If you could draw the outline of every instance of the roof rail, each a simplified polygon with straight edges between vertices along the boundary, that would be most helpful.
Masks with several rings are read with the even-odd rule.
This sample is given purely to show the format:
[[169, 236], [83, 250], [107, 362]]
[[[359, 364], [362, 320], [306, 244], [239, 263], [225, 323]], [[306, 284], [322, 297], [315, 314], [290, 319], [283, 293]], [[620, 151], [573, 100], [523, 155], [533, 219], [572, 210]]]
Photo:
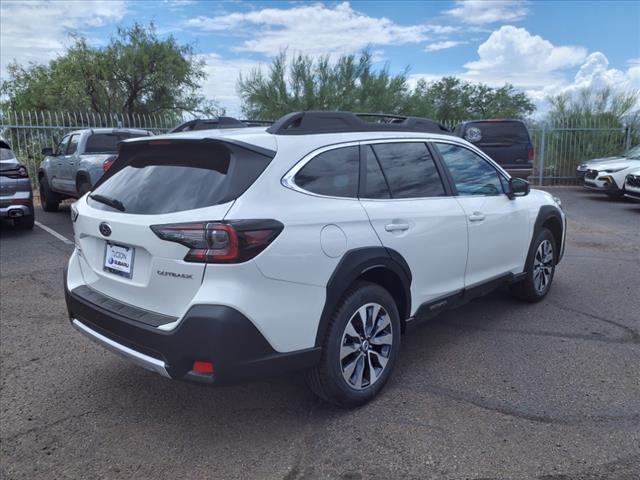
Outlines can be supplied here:
[[[281, 135], [296, 135], [330, 133], [359, 132], [389, 131], [441, 133], [442, 134], [451, 133], [445, 126], [427, 118], [415, 117], [410, 117], [392, 114], [357, 113], [347, 112], [311, 111], [307, 112], [293, 112], [282, 117], [266, 130], [270, 133]], [[378, 118], [378, 121], [366, 121], [362, 119]]]

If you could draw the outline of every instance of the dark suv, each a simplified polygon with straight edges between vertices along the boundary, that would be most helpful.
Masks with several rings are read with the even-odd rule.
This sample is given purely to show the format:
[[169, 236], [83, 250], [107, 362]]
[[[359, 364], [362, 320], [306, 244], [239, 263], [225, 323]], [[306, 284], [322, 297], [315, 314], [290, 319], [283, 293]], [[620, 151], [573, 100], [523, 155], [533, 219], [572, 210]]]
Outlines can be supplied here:
[[532, 174], [534, 154], [534, 150], [529, 133], [524, 123], [519, 120], [477, 120], [460, 123], [454, 130], [454, 134], [470, 142], [492, 158], [512, 176], [526, 179]]

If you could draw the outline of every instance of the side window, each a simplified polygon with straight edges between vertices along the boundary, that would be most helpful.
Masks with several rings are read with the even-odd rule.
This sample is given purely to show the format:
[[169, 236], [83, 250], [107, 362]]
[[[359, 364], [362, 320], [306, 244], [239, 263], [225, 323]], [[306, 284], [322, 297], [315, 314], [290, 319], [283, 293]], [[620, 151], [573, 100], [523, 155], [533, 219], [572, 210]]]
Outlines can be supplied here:
[[76, 134], [71, 136], [68, 147], [67, 151], [67, 155], [69, 155], [74, 154], [77, 150], [78, 145], [80, 138], [80, 134]]
[[372, 146], [389, 186], [392, 198], [419, 198], [441, 196], [445, 195], [444, 187], [432, 157], [424, 143], [414, 142], [416, 143], [388, 143], [376, 144]]
[[391, 196], [388, 185], [378, 161], [378, 160], [371, 146], [366, 146], [366, 174], [364, 180], [365, 184], [360, 195], [362, 198], [377, 199], [386, 199], [391, 198]]
[[500, 176], [494, 167], [474, 152], [464, 147], [449, 144], [435, 143], [435, 144], [450, 172], [459, 194], [462, 195], [496, 195], [504, 193]]
[[303, 167], [295, 176], [296, 185], [310, 192], [327, 196], [357, 198], [358, 194], [359, 164], [359, 150], [357, 146], [329, 150], [316, 156]]
[[71, 137], [67, 135], [60, 141], [56, 149], [56, 155], [66, 155], [67, 148], [70, 138]]

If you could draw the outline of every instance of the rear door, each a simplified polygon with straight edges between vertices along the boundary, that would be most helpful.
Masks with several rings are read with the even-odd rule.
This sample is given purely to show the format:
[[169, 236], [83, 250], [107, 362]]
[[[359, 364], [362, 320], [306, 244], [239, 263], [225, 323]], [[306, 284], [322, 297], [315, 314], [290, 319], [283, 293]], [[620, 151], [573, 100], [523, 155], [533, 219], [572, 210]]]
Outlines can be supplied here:
[[410, 266], [413, 278], [411, 286], [413, 313], [421, 304], [461, 290], [464, 286], [464, 276], [467, 257], [467, 226], [464, 211], [445, 186], [435, 161], [424, 142], [395, 140], [362, 144], [364, 164], [360, 193], [360, 199], [380, 240], [383, 245], [400, 253]]
[[[155, 312], [178, 317], [184, 314], [201, 284], [206, 264], [185, 260], [190, 249], [179, 242], [162, 240], [150, 227], [189, 223], [194, 225], [223, 220], [234, 200], [258, 177], [272, 158], [243, 148], [214, 141], [185, 141], [175, 142], [164, 140], [156, 142], [142, 142], [123, 149], [119, 157], [86, 200], [76, 203], [79, 215], [74, 225], [75, 241], [81, 252], [80, 263], [85, 282], [91, 288], [122, 302]], [[190, 235], [188, 230], [176, 235]]]
[[465, 276], [465, 287], [471, 287], [506, 274], [522, 272], [531, 234], [531, 225], [526, 200], [519, 198], [510, 199], [505, 192], [507, 180], [493, 165], [472, 150], [460, 145], [448, 143], [433, 142], [449, 172], [458, 193], [456, 198], [464, 210], [468, 227], [469, 237], [468, 259]]
[[61, 188], [65, 191], [69, 193], [75, 194], [76, 190], [75, 180], [76, 164], [76, 154], [80, 140], [82, 134], [78, 133], [70, 136], [69, 141], [65, 155], [61, 155], [58, 159], [59, 169], [59, 177]]

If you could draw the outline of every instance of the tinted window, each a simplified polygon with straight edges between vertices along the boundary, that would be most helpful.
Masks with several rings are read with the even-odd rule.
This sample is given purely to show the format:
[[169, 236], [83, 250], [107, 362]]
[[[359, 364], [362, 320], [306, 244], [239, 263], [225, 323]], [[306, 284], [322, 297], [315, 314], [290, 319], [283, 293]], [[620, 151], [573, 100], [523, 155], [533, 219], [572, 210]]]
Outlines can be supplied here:
[[369, 145], [367, 148], [365, 184], [362, 192], [360, 196], [363, 198], [382, 199], [391, 198], [389, 188], [376, 156], [375, 155], [372, 148]]
[[523, 123], [512, 121], [497, 121], [495, 122], [474, 122], [467, 125], [465, 131], [464, 138], [469, 141], [477, 145], [490, 146], [495, 146], [519, 144], [529, 144], [530, 142], [528, 131]]
[[448, 144], [435, 143], [438, 149], [453, 178], [455, 184], [460, 195], [495, 195], [504, 193], [500, 177], [495, 168], [477, 154], [466, 148]]
[[121, 132], [115, 132], [113, 133], [100, 133], [91, 135], [87, 140], [85, 149], [85, 153], [114, 153], [118, 151], [118, 143], [129, 138], [135, 138], [143, 136], [147, 136], [145, 134]]
[[[123, 152], [111, 168], [115, 173], [108, 177], [93, 191], [92, 195], [100, 195], [121, 202], [125, 213], [140, 214], [157, 214], [196, 209], [226, 203], [240, 196], [257, 178], [272, 159], [240, 147], [232, 146], [228, 149], [221, 144], [199, 143], [189, 145], [185, 142], [172, 146], [149, 146], [136, 153]], [[95, 208], [112, 211], [118, 211], [102, 203], [90, 199], [89, 203]]]
[[71, 136], [67, 150], [67, 154], [69, 155], [74, 154], [77, 150], [78, 144], [80, 139], [80, 135], [76, 134]]
[[440, 196], [445, 194], [443, 185], [433, 160], [425, 144], [417, 143], [394, 143], [374, 144], [373, 148], [388, 183], [393, 198], [418, 198]]
[[295, 182], [299, 187], [315, 194], [338, 197], [347, 197], [356, 198], [358, 193], [359, 161], [359, 148], [355, 146], [335, 149], [319, 154], [304, 166], [295, 176]]

